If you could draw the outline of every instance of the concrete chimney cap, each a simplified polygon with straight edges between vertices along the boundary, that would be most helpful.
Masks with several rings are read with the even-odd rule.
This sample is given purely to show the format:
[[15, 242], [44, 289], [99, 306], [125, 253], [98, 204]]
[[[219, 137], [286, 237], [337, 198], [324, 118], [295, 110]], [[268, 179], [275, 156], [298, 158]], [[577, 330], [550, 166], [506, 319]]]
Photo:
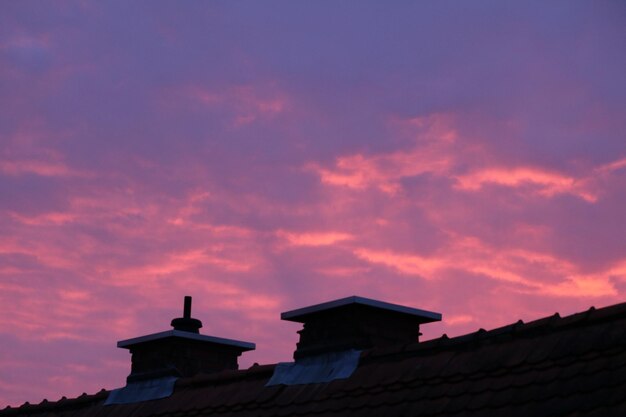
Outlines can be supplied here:
[[302, 308], [281, 313], [282, 320], [304, 323], [309, 317], [343, 307], [352, 306], [363, 306], [390, 313], [394, 313], [407, 316], [412, 316], [420, 323], [426, 323], [438, 321], [442, 320], [442, 315], [438, 313], [376, 300], [358, 296], [352, 296], [335, 300]]
[[253, 343], [230, 339], [222, 338], [213, 336], [203, 335], [177, 330], [170, 330], [168, 331], [160, 332], [117, 342], [117, 347], [129, 349], [134, 346], [144, 343], [162, 339], [175, 338], [192, 340], [202, 342], [229, 346], [240, 349], [242, 351], [255, 350], [256, 345]]

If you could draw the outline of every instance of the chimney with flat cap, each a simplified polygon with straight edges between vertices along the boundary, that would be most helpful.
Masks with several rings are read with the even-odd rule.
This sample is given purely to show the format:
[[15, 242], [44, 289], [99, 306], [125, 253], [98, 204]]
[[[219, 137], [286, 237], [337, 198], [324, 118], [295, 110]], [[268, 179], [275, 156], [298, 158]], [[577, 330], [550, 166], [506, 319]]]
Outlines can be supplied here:
[[418, 342], [420, 325], [441, 320], [442, 314], [356, 296], [349, 297], [282, 313], [280, 319], [303, 323], [303, 329], [299, 331], [300, 337], [294, 356], [296, 362], [300, 359], [327, 353], [344, 351], [352, 349], [359, 350]]
[[201, 373], [210, 373], [225, 370], [238, 370], [238, 358], [243, 352], [256, 349], [254, 343], [240, 341], [199, 334], [199, 329], [203, 326], [201, 321], [191, 317], [191, 296], [186, 296], [184, 300], [184, 308], [183, 317], [173, 319], [171, 323], [172, 330], [147, 335], [131, 339], [119, 341], [116, 346], [130, 350], [132, 357], [131, 373], [127, 378], [128, 383], [137, 381], [167, 377], [186, 377]]

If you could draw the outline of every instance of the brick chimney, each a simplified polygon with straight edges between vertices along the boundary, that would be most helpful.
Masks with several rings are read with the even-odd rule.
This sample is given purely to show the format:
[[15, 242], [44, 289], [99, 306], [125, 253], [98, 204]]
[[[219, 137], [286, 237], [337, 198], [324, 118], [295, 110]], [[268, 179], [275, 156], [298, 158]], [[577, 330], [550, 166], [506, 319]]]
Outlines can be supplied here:
[[191, 317], [191, 297], [186, 296], [184, 300], [184, 312], [183, 317], [173, 319], [171, 323], [172, 330], [147, 335], [131, 339], [119, 341], [116, 345], [120, 348], [129, 349], [132, 356], [131, 374], [127, 377], [127, 383], [166, 377], [186, 377], [201, 373], [209, 373], [224, 370], [238, 370], [238, 358], [243, 352], [255, 349], [255, 344], [251, 343], [199, 334], [199, 329], [203, 326], [201, 321]]
[[358, 350], [417, 342], [420, 334], [418, 327], [422, 324], [441, 320], [442, 314], [356, 296], [349, 297], [282, 313], [280, 319], [303, 323], [303, 329], [299, 331], [300, 337], [294, 356], [296, 363], [301, 359], [323, 354], [344, 351], [352, 349]]

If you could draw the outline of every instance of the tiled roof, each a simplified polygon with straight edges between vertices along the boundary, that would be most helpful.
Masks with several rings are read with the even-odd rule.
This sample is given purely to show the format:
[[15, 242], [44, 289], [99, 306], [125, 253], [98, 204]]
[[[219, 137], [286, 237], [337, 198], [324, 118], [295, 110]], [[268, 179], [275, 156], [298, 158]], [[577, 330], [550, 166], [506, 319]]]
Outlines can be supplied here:
[[558, 314], [528, 323], [519, 322], [489, 331], [482, 330], [463, 336], [452, 338], [446, 336], [417, 344], [365, 351], [356, 370], [350, 378], [326, 383], [286, 386], [265, 386], [274, 369], [274, 365], [255, 366], [243, 371], [228, 371], [178, 380], [173, 395], [164, 399], [124, 405], [102, 406], [109, 392], [103, 391], [96, 394], [2, 410], [0, 416], [77, 417], [115, 417], [268, 416], [504, 416], [595, 416], [599, 417], [626, 416], [626, 303], [596, 310], [592, 308], [585, 312], [562, 318]]

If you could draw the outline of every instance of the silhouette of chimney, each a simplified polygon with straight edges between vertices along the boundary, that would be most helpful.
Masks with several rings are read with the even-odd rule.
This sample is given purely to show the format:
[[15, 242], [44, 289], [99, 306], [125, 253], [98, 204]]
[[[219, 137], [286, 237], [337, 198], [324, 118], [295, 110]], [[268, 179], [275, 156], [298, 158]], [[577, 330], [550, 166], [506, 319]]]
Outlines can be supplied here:
[[255, 344], [251, 343], [199, 334], [199, 329], [203, 326], [201, 321], [191, 317], [191, 296], [186, 296], [184, 300], [184, 312], [183, 317], [173, 319], [171, 323], [173, 330], [166, 331], [120, 341], [116, 344], [120, 348], [129, 349], [132, 356], [131, 374], [126, 378], [129, 383], [143, 380], [160, 378], [169, 376], [186, 377], [201, 373], [211, 373], [229, 369], [234, 370], [238, 369], [238, 358], [243, 352], [255, 349]]
[[299, 359], [322, 354], [343, 351], [351, 349], [363, 350], [375, 347], [380, 347], [417, 342], [420, 334], [418, 327], [422, 324], [441, 320], [441, 314], [356, 296], [349, 297], [282, 313], [280, 319], [303, 323], [303, 329], [298, 332], [300, 336], [294, 356], [296, 363]]

